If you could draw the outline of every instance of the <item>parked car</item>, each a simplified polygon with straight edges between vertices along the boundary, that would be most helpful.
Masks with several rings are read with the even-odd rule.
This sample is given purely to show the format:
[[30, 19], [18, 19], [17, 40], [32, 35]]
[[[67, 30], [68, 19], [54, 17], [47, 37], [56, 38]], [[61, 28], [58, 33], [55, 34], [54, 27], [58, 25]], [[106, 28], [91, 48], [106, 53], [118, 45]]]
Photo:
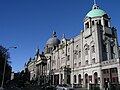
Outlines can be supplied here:
[[44, 83], [46, 84], [42, 84], [41, 87], [42, 90], [56, 90], [55, 86], [50, 84], [51, 83]]
[[67, 84], [60, 84], [56, 86], [56, 90], [74, 90], [74, 88]]
[[50, 84], [46, 85], [45, 90], [56, 90], [56, 89], [54, 85], [48, 85]]

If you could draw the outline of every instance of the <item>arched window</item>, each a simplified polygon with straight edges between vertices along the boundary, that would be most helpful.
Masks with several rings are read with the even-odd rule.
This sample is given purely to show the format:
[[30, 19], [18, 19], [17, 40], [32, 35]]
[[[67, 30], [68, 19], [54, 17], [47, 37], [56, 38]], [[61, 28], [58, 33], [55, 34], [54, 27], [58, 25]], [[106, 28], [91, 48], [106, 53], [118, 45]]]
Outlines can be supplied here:
[[87, 89], [88, 85], [88, 81], [89, 77], [88, 79], [88, 74], [85, 74], [85, 86]]
[[94, 81], [96, 85], [98, 82], [98, 75], [96, 71], [94, 74]]
[[74, 83], [76, 83], [76, 75], [74, 75]]
[[78, 80], [79, 82], [77, 83], [81, 84], [81, 74], [78, 75]]

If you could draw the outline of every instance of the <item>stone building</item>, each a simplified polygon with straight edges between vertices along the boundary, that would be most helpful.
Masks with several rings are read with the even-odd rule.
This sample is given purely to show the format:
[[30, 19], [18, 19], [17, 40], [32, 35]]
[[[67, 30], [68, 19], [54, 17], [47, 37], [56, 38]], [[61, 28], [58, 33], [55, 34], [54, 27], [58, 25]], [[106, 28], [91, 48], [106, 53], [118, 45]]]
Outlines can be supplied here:
[[78, 85], [82, 85], [82, 87], [84, 87], [88, 88], [90, 83], [96, 84], [100, 84], [100, 88], [103, 88], [105, 80], [115, 84], [120, 83], [120, 58], [119, 51], [120, 53], [120, 48], [118, 45], [117, 30], [113, 27], [111, 27], [110, 17], [104, 10], [100, 9], [98, 5], [94, 4], [91, 11], [88, 12], [84, 19], [84, 28], [79, 35], [73, 38], [69, 39], [66, 38], [64, 34], [63, 35], [61, 40], [60, 41], [57, 37], [56, 32], [53, 32], [52, 36], [47, 42], [44, 49], [44, 53], [42, 55], [34, 56], [37, 57], [33, 60], [30, 59], [27, 65], [27, 67], [31, 73], [31, 79], [33, 76], [40, 79], [42, 76], [47, 77], [43, 79], [45, 80], [49, 80], [50, 79], [52, 84], [69, 83], [67, 84]]

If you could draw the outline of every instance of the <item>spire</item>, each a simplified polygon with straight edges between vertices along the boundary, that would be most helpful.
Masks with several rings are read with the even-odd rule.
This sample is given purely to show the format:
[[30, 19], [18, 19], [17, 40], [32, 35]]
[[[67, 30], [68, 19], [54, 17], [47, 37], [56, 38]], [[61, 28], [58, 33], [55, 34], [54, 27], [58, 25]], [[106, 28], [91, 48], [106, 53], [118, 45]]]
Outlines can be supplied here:
[[25, 62], [24, 66], [28, 65], [26, 64]]
[[36, 55], [40, 54], [39, 53], [39, 48], [37, 48], [36, 51]]
[[94, 0], [94, 5], [96, 5], [96, 0]]

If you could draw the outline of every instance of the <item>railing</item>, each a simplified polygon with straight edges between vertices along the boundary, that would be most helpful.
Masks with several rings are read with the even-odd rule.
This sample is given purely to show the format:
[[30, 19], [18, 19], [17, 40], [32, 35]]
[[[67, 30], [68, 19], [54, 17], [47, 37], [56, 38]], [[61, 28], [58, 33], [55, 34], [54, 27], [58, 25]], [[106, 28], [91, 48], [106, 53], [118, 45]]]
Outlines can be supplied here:
[[73, 84], [73, 87], [76, 88], [82, 88], [82, 84]]

